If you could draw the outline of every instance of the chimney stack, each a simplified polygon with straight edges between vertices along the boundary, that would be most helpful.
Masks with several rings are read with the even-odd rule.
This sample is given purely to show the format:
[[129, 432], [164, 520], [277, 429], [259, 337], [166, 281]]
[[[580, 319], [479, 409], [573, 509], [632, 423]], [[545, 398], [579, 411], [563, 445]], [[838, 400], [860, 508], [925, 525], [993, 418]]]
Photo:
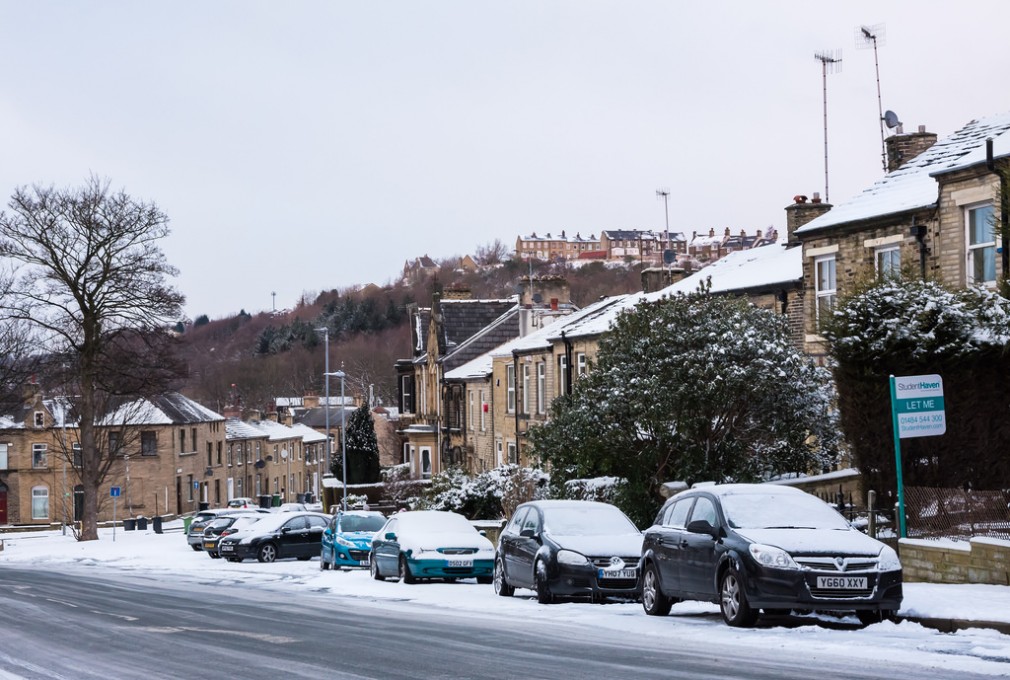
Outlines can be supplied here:
[[786, 207], [787, 246], [794, 246], [799, 244], [799, 240], [795, 238], [794, 233], [797, 229], [830, 210], [832, 205], [822, 202], [818, 192], [814, 192], [812, 201], [808, 202], [807, 195], [794, 195], [794, 203]]
[[927, 132], [925, 125], [920, 125], [917, 132], [905, 134], [902, 128], [898, 127], [898, 133], [884, 140], [887, 156], [887, 171], [892, 172], [930, 148], [937, 142], [937, 134]]

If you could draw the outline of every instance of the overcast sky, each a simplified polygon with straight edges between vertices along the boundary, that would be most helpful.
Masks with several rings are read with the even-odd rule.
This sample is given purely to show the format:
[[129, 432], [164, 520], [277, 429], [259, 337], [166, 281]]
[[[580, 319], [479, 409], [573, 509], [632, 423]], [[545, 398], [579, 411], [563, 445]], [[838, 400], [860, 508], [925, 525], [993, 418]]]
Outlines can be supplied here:
[[880, 28], [879, 58], [883, 108], [895, 111], [909, 132], [921, 124], [944, 137], [976, 117], [1010, 111], [1010, 50], [1006, 42], [1010, 2], [765, 2], [503, 1], [265, 2], [31, 2], [0, 0], [0, 190], [4, 204], [16, 186], [38, 183], [77, 187], [92, 172], [137, 198], [153, 201], [170, 216], [172, 234], [163, 245], [192, 318], [268, 310], [292, 307], [303, 293], [394, 280], [409, 257], [463, 255], [499, 238], [511, 247], [521, 232], [598, 234], [602, 229], [663, 229], [664, 211], [656, 189], [669, 189], [671, 231], [784, 229], [784, 209], [796, 194], [825, 193], [822, 71], [814, 52], [841, 50], [841, 71], [827, 75], [829, 198], [836, 204], [866, 188], [883, 173], [874, 55], [855, 40], [860, 24]]

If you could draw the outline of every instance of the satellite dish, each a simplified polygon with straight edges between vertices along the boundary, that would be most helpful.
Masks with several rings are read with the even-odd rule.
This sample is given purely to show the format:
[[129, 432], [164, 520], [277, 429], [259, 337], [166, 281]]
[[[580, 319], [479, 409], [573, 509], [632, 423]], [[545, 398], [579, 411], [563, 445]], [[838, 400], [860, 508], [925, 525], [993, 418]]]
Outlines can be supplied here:
[[884, 120], [885, 124], [889, 129], [893, 129], [902, 123], [899, 121], [897, 114], [890, 110], [887, 110], [884, 114]]
[[259, 460], [255, 462], [254, 466], [259, 469], [261, 469], [266, 466], [265, 465], [265, 461], [261, 460]]

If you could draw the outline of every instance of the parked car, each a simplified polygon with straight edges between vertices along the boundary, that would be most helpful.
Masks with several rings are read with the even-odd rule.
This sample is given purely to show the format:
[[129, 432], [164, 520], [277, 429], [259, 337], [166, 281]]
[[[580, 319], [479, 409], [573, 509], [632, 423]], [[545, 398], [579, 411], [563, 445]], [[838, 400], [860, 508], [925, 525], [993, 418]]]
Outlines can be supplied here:
[[251, 526], [263, 517], [262, 513], [251, 511], [244, 511], [220, 515], [212, 520], [203, 530], [202, 548], [212, 559], [217, 559], [221, 556], [218, 550], [218, 544], [221, 538], [238, 532]]
[[203, 533], [206, 528], [211, 522], [219, 517], [234, 515], [255, 513], [253, 514], [266, 513], [269, 511], [256, 508], [246, 509], [228, 507], [224, 508], [202, 510], [195, 513], [190, 523], [187, 533], [187, 539], [188, 543], [195, 552], [203, 549]]
[[642, 533], [626, 515], [613, 505], [601, 502], [544, 500], [529, 502], [519, 506], [501, 534], [495, 558], [493, 583], [496, 592], [502, 596], [512, 596], [516, 587], [535, 589], [539, 603], [550, 603], [560, 596], [587, 596], [595, 602], [610, 596], [637, 598], [640, 592], [638, 565], [643, 539]]
[[227, 506], [230, 508], [241, 508], [245, 509], [252, 508], [256, 508], [260, 507], [259, 503], [254, 499], [249, 497], [236, 497], [228, 501]]
[[263, 515], [259, 522], [244, 530], [223, 538], [219, 541], [218, 552], [229, 561], [238, 562], [248, 558], [255, 558], [261, 562], [272, 562], [277, 559], [293, 557], [303, 561], [319, 555], [322, 534], [329, 521], [329, 516], [317, 513], [295, 512], [291, 513], [271, 513]]
[[814, 496], [794, 488], [776, 485], [733, 484], [702, 486], [679, 492], [665, 503], [651, 528], [646, 529], [642, 555], [643, 585], [642, 603], [647, 615], [666, 615], [677, 600], [700, 600], [718, 603], [727, 625], [740, 627], [754, 625], [761, 610], [768, 614], [787, 613], [793, 609], [837, 611], [854, 611], [864, 624], [894, 616], [902, 601], [902, 570], [895, 550], [853, 528], [835, 509]]
[[409, 584], [421, 579], [439, 578], [450, 581], [460, 578], [475, 577], [479, 583], [491, 583], [494, 548], [490, 541], [476, 530], [465, 517], [456, 513], [443, 511], [407, 511], [392, 515], [379, 530], [373, 539], [370, 569], [372, 577], [379, 580], [394, 576]]
[[304, 512], [309, 510], [306, 505], [302, 503], [283, 503], [278, 506], [272, 508], [272, 511], [281, 513], [286, 512]]
[[320, 565], [321, 570], [342, 567], [368, 567], [370, 563], [371, 546], [376, 531], [382, 528], [387, 518], [382, 513], [373, 511], [349, 511], [336, 513], [323, 533], [321, 544]]

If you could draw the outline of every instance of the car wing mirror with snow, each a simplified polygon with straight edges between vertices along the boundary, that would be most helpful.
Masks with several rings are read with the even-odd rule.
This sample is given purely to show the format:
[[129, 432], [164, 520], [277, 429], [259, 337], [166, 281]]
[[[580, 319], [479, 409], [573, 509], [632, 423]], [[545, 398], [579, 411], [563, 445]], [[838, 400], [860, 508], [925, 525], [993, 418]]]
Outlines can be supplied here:
[[537, 534], [534, 529], [523, 529], [520, 533], [520, 537], [525, 538], [536, 538]]
[[394, 532], [388, 532], [384, 534], [384, 539], [390, 541], [394, 541], [396, 540], [396, 536]]

